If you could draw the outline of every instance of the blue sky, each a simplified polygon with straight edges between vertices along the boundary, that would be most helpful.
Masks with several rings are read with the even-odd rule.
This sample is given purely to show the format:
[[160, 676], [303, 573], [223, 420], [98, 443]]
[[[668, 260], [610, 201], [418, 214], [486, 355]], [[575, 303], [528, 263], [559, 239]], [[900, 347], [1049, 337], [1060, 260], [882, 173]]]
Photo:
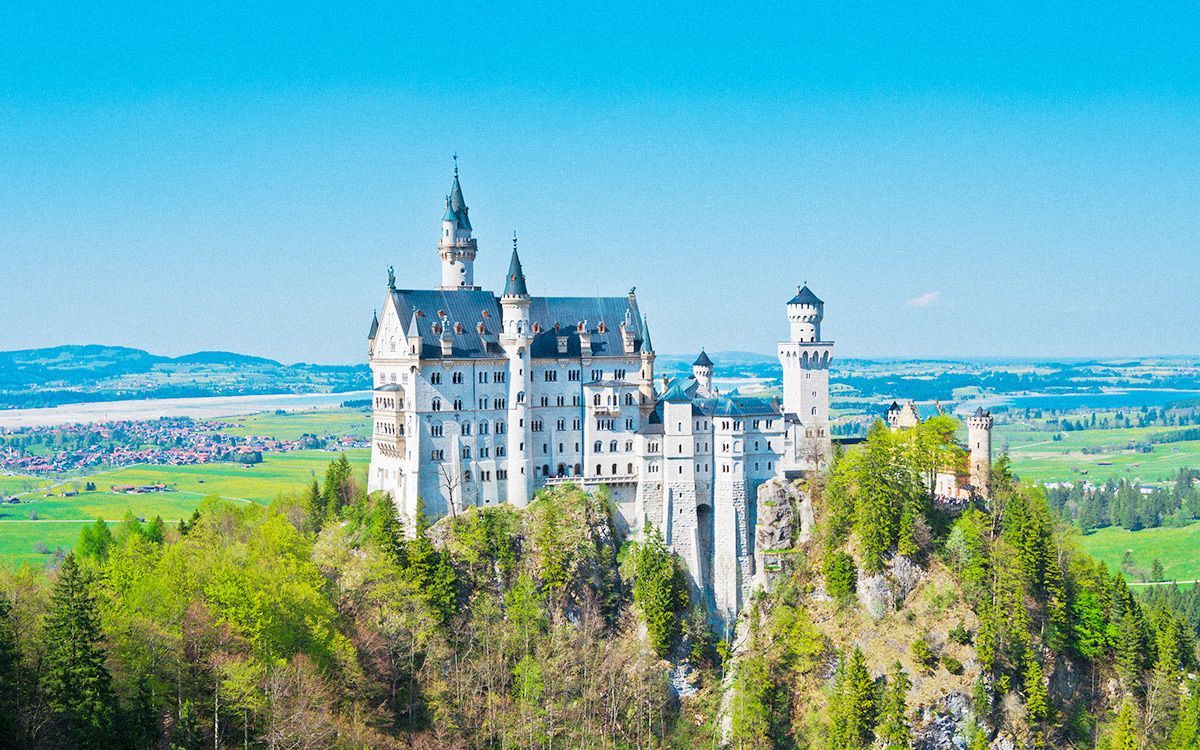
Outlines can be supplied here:
[[922, 5], [811, 3], [783, 9], [763, 4], [556, 4], [549, 8], [496, 4], [208, 4], [203, 10], [169, 5], [0, 7], [0, 266], [8, 279], [0, 306], [0, 349], [102, 341], [175, 354], [201, 349], [230, 349], [293, 361], [352, 362], [365, 358], [365, 331], [393, 263], [402, 286], [435, 285], [438, 222], [456, 150], [480, 248], [476, 278], [499, 287], [515, 229], [533, 294], [621, 294], [635, 284], [660, 352], [737, 349], [769, 352], [786, 330], [782, 304], [806, 280], [827, 302], [826, 332], [847, 356], [1099, 356], [1199, 352], [1200, 204], [1200, 11], [1195, 4]]

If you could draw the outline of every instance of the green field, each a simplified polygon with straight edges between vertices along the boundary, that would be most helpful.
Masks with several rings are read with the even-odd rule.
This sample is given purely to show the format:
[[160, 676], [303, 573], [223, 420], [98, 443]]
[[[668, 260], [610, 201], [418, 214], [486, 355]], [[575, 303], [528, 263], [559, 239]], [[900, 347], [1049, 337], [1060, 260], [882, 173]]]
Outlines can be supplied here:
[[1155, 559], [1162, 561], [1166, 580], [1189, 581], [1200, 580], [1200, 522], [1183, 527], [1164, 527], [1131, 532], [1120, 528], [1112, 527], [1097, 530], [1080, 538], [1081, 547], [1087, 552], [1104, 562], [1112, 572], [1121, 571], [1123, 558], [1127, 550], [1131, 552], [1134, 564], [1148, 575]]
[[295, 440], [306, 434], [322, 436], [358, 435], [368, 437], [372, 429], [370, 412], [359, 409], [338, 408], [280, 413], [269, 412], [240, 416], [220, 418], [216, 421], [231, 423], [236, 426], [222, 429], [223, 434], [242, 437], [251, 436], [267, 436], [282, 440]]
[[[1146, 483], [1172, 480], [1178, 469], [1186, 467], [1200, 468], [1200, 441], [1187, 441], [1154, 445], [1151, 453], [1141, 453], [1123, 447], [1130, 443], [1145, 441], [1151, 434], [1164, 432], [1162, 427], [1084, 430], [1064, 433], [1062, 441], [1054, 441], [1052, 432], [1023, 429], [1019, 426], [1002, 425], [996, 428], [993, 440], [994, 453], [1007, 452], [1013, 463], [1014, 471], [1023, 479], [1031, 481], [1063, 481], [1087, 479], [1098, 484], [1122, 477]], [[1083, 448], [1104, 448], [1104, 453], [1083, 454]]]
[[[110, 521], [119, 521], [128, 510], [147, 519], [159, 515], [171, 522], [190, 515], [205, 496], [214, 495], [241, 502], [269, 503], [283, 492], [301, 492], [314, 478], [321, 479], [328, 464], [338, 453], [330, 451], [297, 451], [285, 453], [265, 453], [263, 463], [247, 467], [229, 462], [181, 466], [135, 466], [72, 479], [56, 486], [58, 493], [94, 480], [99, 490], [95, 492], [84, 492], [72, 497], [44, 497], [44, 490], [22, 495], [23, 503], [0, 505], [0, 562], [43, 562], [48, 556], [34, 552], [35, 543], [41, 541], [51, 550], [60, 545], [69, 548], [73, 545], [83, 524], [99, 518]], [[111, 485], [146, 485], [164, 482], [171, 488], [170, 492], [131, 495], [108, 492]], [[364, 483], [370, 450], [356, 449], [344, 451]], [[35, 512], [38, 520], [30, 520], [30, 512]]]

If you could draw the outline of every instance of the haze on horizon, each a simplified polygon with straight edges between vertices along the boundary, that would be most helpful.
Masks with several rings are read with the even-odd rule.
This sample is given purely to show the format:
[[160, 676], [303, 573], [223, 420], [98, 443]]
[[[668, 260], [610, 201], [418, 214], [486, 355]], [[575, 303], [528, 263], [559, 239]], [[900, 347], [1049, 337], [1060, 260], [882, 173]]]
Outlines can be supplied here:
[[820, 3], [798, 14], [755, 5], [702, 12], [691, 4], [556, 5], [553, 13], [513, 5], [456, 3], [453, 8], [387, 6], [124, 7], [0, 9], [0, 267], [6, 271], [0, 350], [85, 342], [126, 345], [164, 354], [226, 349], [289, 361], [362, 362], [371, 313], [383, 300], [387, 265], [396, 265], [399, 286], [423, 288], [437, 284], [436, 241], [455, 151], [480, 248], [475, 277], [486, 288], [500, 288], [515, 229], [533, 295], [622, 294], [634, 285], [661, 352], [772, 350], [787, 330], [782, 305], [804, 281], [826, 301], [826, 331], [843, 356], [1073, 357], [1198, 353], [1200, 319], [1193, 308], [1200, 257], [1200, 6], [1185, 3], [1056, 9], [1013, 5], [966, 12], [950, 2], [916, 9]]

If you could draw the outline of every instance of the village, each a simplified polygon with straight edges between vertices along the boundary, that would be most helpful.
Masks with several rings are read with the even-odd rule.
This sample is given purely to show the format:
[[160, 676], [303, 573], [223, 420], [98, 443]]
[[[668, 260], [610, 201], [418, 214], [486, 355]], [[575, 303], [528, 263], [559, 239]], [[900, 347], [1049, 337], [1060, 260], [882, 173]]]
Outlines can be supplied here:
[[[219, 420], [199, 420], [183, 417], [150, 420], [122, 420], [91, 424], [75, 424], [47, 427], [26, 427], [0, 432], [0, 473], [41, 476], [57, 476], [100, 467], [120, 467], [134, 465], [182, 465], [228, 462], [250, 465], [261, 462], [263, 453], [316, 449], [341, 449], [367, 447], [365, 439], [351, 435], [323, 436], [304, 434], [295, 439], [280, 439], [270, 436], [246, 436], [226, 434], [235, 424]], [[129, 491], [139, 488], [123, 488], [115, 491]]]

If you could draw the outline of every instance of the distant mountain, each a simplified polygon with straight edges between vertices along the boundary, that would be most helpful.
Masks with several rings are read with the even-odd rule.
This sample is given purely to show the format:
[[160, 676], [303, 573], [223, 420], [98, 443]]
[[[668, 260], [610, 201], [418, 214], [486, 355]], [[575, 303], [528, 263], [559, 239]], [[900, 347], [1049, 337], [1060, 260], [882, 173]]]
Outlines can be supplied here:
[[169, 358], [134, 348], [98, 345], [69, 345], [47, 348], [0, 352], [0, 408], [45, 407], [59, 404], [139, 398], [155, 398], [280, 393], [341, 392], [370, 388], [370, 374], [366, 365], [322, 365], [303, 363], [289, 365], [267, 358], [222, 351], [205, 351]]
[[223, 351], [203, 351], [177, 357], [171, 360], [176, 363], [197, 364], [215, 364], [253, 366], [284, 367], [282, 363], [272, 359]]

